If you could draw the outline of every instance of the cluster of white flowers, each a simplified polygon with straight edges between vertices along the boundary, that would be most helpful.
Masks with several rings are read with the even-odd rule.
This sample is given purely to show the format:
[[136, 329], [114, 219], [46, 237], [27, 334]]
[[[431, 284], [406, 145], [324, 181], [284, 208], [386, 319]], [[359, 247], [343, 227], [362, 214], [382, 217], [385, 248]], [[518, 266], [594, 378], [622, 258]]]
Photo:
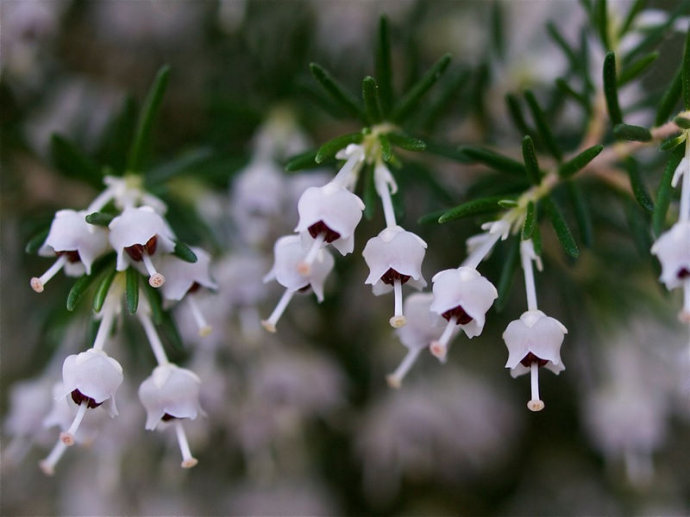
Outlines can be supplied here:
[[[31, 279], [31, 288], [40, 293], [51, 278], [62, 269], [69, 276], [91, 275], [96, 260], [114, 252], [115, 258], [114, 271], [107, 271], [100, 286], [107, 290], [101, 307], [94, 317], [100, 321], [92, 349], [66, 357], [62, 369], [62, 382], [56, 390], [56, 399], [64, 401], [62, 413], [76, 406], [76, 412], [71, 419], [58, 418], [63, 429], [54, 448], [40, 464], [46, 474], [52, 474], [57, 463], [67, 448], [75, 443], [77, 433], [88, 410], [104, 405], [111, 417], [118, 415], [114, 397], [124, 378], [121, 364], [104, 351], [114, 325], [121, 314], [126, 281], [124, 272], [131, 268], [148, 278], [149, 286], [158, 289], [165, 304], [170, 305], [184, 300], [195, 320], [200, 335], [209, 334], [210, 328], [195, 301], [194, 293], [200, 288], [215, 289], [216, 285], [209, 273], [210, 257], [202, 250], [194, 247], [195, 262], [182, 259], [173, 254], [179, 243], [164, 217], [166, 207], [163, 201], [143, 191], [139, 177], [130, 176], [125, 178], [105, 177], [106, 188], [85, 211], [63, 210], [57, 212], [44, 243], [38, 252], [45, 256], [56, 256], [57, 260], [43, 275]], [[198, 400], [200, 379], [192, 372], [169, 362], [152, 317], [153, 310], [146, 294], [137, 292], [138, 300], [136, 315], [144, 330], [158, 365], [150, 377], [141, 384], [139, 397], [147, 412], [146, 429], [156, 429], [161, 423], [173, 421], [183, 459], [182, 466], [187, 468], [195, 465], [181, 421], [195, 418], [201, 411]], [[106, 227], [89, 223], [86, 217], [109, 207], [113, 206], [112, 218]]]
[[373, 167], [375, 189], [382, 203], [386, 226], [377, 236], [370, 238], [363, 250], [363, 256], [371, 272], [364, 283], [371, 285], [375, 296], [394, 291], [394, 314], [390, 319], [391, 326], [398, 328], [406, 324], [403, 308], [402, 286], [407, 283], [419, 290], [426, 285], [421, 269], [427, 245], [421, 238], [397, 225], [392, 199], [397, 189], [396, 182], [382, 158], [377, 136], [379, 132], [375, 127], [361, 144], [351, 144], [337, 153], [336, 157], [346, 161], [336, 176], [324, 186], [308, 188], [301, 196], [298, 203], [299, 221], [295, 229], [296, 234], [282, 237], [277, 240], [274, 247], [275, 263], [265, 280], [275, 280], [287, 289], [271, 314], [262, 324], [269, 332], [275, 332], [277, 323], [295, 293], [312, 288], [320, 302], [323, 297], [323, 283], [335, 264], [333, 258], [326, 248], [330, 244], [344, 256], [354, 250], [354, 234], [366, 205], [352, 191], [365, 164]]

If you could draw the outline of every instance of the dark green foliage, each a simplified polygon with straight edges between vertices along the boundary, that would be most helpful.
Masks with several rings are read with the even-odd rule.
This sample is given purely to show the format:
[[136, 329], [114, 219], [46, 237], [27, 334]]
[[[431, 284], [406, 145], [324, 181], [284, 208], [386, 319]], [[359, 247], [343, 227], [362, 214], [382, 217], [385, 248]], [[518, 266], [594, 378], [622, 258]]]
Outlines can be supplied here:
[[658, 237], [662, 232], [664, 228], [667, 212], [670, 204], [672, 192], [672, 188], [671, 184], [673, 177], [675, 171], [683, 157], [684, 149], [680, 147], [674, 150], [667, 164], [657, 191], [656, 201], [652, 218], [652, 227], [654, 235]]
[[533, 141], [530, 136], [525, 136], [522, 141], [522, 150], [525, 167], [528, 180], [534, 185], [538, 185], [541, 181], [541, 173], [539, 166]]
[[619, 105], [616, 72], [616, 58], [614, 52], [610, 52], [606, 54], [603, 67], [603, 74], [604, 92], [609, 115], [611, 121], [614, 126], [623, 123], [623, 118], [622, 113]]
[[188, 245], [183, 242], [178, 240], [175, 243], [173, 254], [185, 262], [194, 263], [197, 261], [197, 256]]
[[117, 271], [113, 268], [113, 269], [108, 270], [102, 278], [98, 286], [94, 297], [93, 304], [93, 310], [96, 312], [100, 312], [101, 310], [109, 290], [116, 275]]
[[88, 214], [85, 218], [86, 222], [90, 224], [99, 226], [108, 227], [111, 221], [115, 218], [115, 214], [106, 212], [93, 212], [95, 213]]
[[360, 143], [364, 137], [360, 131], [353, 133], [342, 135], [327, 142], [320, 147], [315, 157], [315, 161], [318, 165], [334, 158], [337, 153], [348, 145], [354, 143]]
[[41, 247], [45, 241], [49, 233], [50, 229], [49, 227], [40, 231], [33, 236], [27, 243], [25, 247], [25, 252], [28, 254], [33, 254], [37, 252]]
[[531, 239], [534, 232], [535, 227], [537, 223], [537, 210], [536, 206], [534, 202], [530, 201], [527, 206], [524, 224], [523, 224], [521, 232], [521, 240], [527, 240]]
[[690, 110], [690, 27], [686, 30], [685, 44], [682, 64], [681, 69], [681, 76], [684, 110]]
[[532, 91], [528, 90], [525, 93], [525, 97], [540, 138], [548, 151], [553, 155], [556, 160], [561, 161], [562, 157], [562, 152], [556, 141], [555, 137], [551, 130], [550, 126], [546, 120], [546, 116], [537, 101]]
[[381, 121], [383, 117], [379, 97], [378, 86], [375, 79], [370, 76], [366, 76], [362, 82], [362, 97], [364, 102], [365, 112], [369, 124], [375, 124]]
[[679, 145], [685, 143], [686, 136], [682, 134], [676, 135], [668, 138], [662, 142], [660, 146], [660, 150], [665, 151], [669, 151], [675, 148]]
[[61, 173], [67, 177], [81, 181], [98, 189], [103, 188], [103, 175], [99, 166], [90, 158], [84, 154], [73, 144], [58, 134], [53, 134], [51, 138], [51, 155], [55, 166]]
[[522, 176], [526, 175], [526, 170], [524, 165], [518, 161], [495, 152], [486, 148], [470, 146], [464, 146], [459, 149], [461, 153], [471, 161], [481, 163], [499, 172]]
[[614, 128], [614, 135], [617, 139], [621, 140], [634, 141], [647, 142], [652, 140], [651, 132], [646, 128], [639, 126], [624, 124], [617, 124]]
[[366, 117], [355, 97], [351, 95], [348, 91], [321, 66], [315, 63], [310, 63], [310, 69], [313, 76], [330, 96], [333, 101], [347, 112], [348, 114], [366, 122]]
[[574, 239], [571, 231], [560, 209], [551, 196], [546, 196], [542, 202], [556, 234], [565, 252], [573, 258], [577, 258], [579, 255], [579, 249]]
[[468, 201], [451, 209], [444, 212], [438, 220], [439, 224], [466, 217], [497, 212], [501, 208], [499, 202], [506, 199], [506, 196], [496, 196], [494, 197], [490, 197]]
[[603, 151], [603, 145], [597, 145], [586, 149], [573, 158], [564, 163], [559, 167], [558, 172], [560, 177], [566, 179], [571, 177], [584, 168]]
[[130, 314], [135, 314], [137, 310], [139, 301], [139, 281], [140, 275], [133, 267], [129, 267], [126, 271], [126, 285], [125, 294], [127, 307]]
[[386, 17], [382, 16], [380, 20], [377, 44], [376, 61], [376, 76], [378, 80], [380, 105], [384, 116], [388, 115], [393, 105], [394, 101], [391, 56], [390, 33]]
[[579, 231], [581, 240], [585, 247], [591, 247], [593, 243], [593, 224], [591, 215], [587, 200], [581, 189], [579, 184], [573, 181], [568, 181], [566, 185], [569, 197], [572, 205]]
[[293, 172], [309, 168], [316, 168], [321, 166], [322, 164], [316, 162], [316, 157], [318, 153], [318, 150], [310, 150], [294, 156], [289, 159], [285, 166], [285, 170], [289, 172]]
[[422, 140], [400, 132], [392, 132], [385, 135], [392, 145], [410, 151], [424, 151], [427, 147], [426, 143]]
[[617, 80], [619, 88], [620, 87], [637, 78], [645, 72], [650, 65], [656, 61], [659, 56], [659, 52], [651, 52], [626, 66], [622, 69]]
[[153, 123], [159, 111], [168, 83], [170, 72], [170, 66], [163, 66], [158, 72], [153, 84], [145, 100], [138, 120], [136, 129], [128, 156], [127, 167], [128, 173], [141, 172], [143, 166], [144, 154], [151, 138]]
[[527, 125], [518, 97], [510, 93], [506, 95], [505, 99], [510, 117], [518, 132], [523, 135], [532, 135], [532, 131]]
[[596, 9], [595, 13], [596, 19], [596, 26], [602, 45], [606, 51], [611, 48], [608, 30], [609, 27], [607, 1], [605, 0], [596, 0]]
[[446, 54], [437, 61], [422, 77], [417, 83], [412, 86], [395, 107], [391, 114], [391, 119], [396, 122], [401, 122], [416, 108], [419, 102], [426, 92], [438, 81], [445, 71], [450, 63], [451, 58], [450, 54]]
[[675, 124], [684, 129], [690, 129], [690, 117], [686, 115], [679, 115], [674, 118], [674, 120]]
[[668, 87], [662, 96], [658, 106], [655, 121], [655, 125], [659, 126], [666, 122], [670, 117], [674, 110], [674, 108], [681, 96], [682, 86], [682, 69], [679, 69], [674, 76]]
[[509, 294], [512, 287], [513, 281], [519, 262], [519, 255], [520, 239], [512, 239], [508, 249], [507, 255], [504, 259], [499, 282], [497, 287], [498, 297], [494, 305], [497, 312], [501, 312], [505, 306]]
[[635, 199], [646, 213], [651, 214], [654, 210], [654, 204], [641, 176], [637, 161], [630, 157], [626, 162], [626, 167]]
[[386, 134], [382, 134], [378, 137], [381, 148], [382, 159], [386, 162], [390, 162], [393, 158], [391, 144], [389, 139]]

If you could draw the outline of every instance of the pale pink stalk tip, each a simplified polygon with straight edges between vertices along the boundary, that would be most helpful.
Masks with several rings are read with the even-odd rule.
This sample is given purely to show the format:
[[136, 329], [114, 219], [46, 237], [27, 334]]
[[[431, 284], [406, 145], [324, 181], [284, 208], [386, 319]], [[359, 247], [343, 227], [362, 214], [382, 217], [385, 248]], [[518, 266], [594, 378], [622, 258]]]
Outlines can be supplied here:
[[543, 401], [541, 400], [529, 400], [527, 404], [528, 409], [534, 412], [538, 412], [544, 409], [545, 405]]
[[160, 288], [165, 282], [165, 276], [159, 273], [155, 273], [149, 277], [149, 285], [154, 288]]
[[400, 328], [406, 325], [406, 320], [405, 316], [401, 315], [398, 315], [391, 317], [389, 321], [391, 327], [396, 328]]
[[44, 285], [42, 281], [37, 277], [33, 277], [30, 282], [31, 288], [37, 293], [42, 293], [44, 290]]

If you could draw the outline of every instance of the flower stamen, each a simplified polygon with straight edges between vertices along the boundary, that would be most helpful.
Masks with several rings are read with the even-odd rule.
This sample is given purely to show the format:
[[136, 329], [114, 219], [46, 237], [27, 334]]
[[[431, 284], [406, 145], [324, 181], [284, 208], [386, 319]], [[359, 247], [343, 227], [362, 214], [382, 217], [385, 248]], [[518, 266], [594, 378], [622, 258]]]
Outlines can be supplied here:
[[295, 292], [294, 290], [286, 290], [268, 319], [260, 321], [262, 325], [268, 332], [275, 333], [276, 331], [276, 325], [278, 321], [284, 312], [288, 305]]
[[50, 476], [54, 476], [54, 470], [56, 465], [63, 455], [67, 448], [67, 445], [61, 440], [63, 439], [58, 439], [56, 443], [51, 451], [48, 456], [39, 462], [39, 466], [45, 475]]
[[404, 378], [414, 364], [422, 349], [420, 348], [410, 348], [406, 355], [394, 372], [386, 377], [389, 386], [396, 389], [400, 388]]
[[406, 319], [403, 313], [402, 279], [399, 277], [393, 281], [394, 295], [394, 316], [388, 321], [393, 328], [400, 328], [406, 324]]
[[181, 468], [192, 468], [198, 464], [198, 460], [192, 456], [184, 428], [181, 421], [177, 420], [174, 424], [179, 445], [183, 460], [181, 463]]
[[89, 403], [83, 402], [79, 404], [77, 412], [70, 426], [67, 431], [61, 432], [59, 437], [62, 442], [67, 446], [72, 446], [74, 443], [74, 437], [84, 417], [89, 406]]
[[442, 362], [445, 363], [447, 355], [448, 344], [451, 338], [457, 324], [457, 320], [456, 316], [451, 316], [442, 334], [438, 340], [432, 341], [430, 348], [431, 353]]
[[193, 318], [194, 318], [198, 328], [198, 333], [200, 337], [204, 337], [209, 335], [212, 331], [212, 327], [208, 324], [201, 310], [198, 305], [194, 295], [189, 293], [186, 298], [192, 314]]
[[530, 365], [531, 383], [531, 400], [527, 404], [528, 409], [534, 412], [541, 411], [545, 406], [544, 402], [539, 398], [539, 390], [538, 377], [539, 365], [537, 361], [533, 361]]
[[303, 260], [299, 262], [297, 268], [299, 273], [303, 276], [308, 276], [311, 272], [311, 267], [324, 243], [326, 238], [326, 233], [322, 232], [316, 236], [307, 254]]
[[44, 274], [39, 277], [33, 277], [30, 282], [31, 287], [35, 292], [40, 293], [44, 291], [44, 285], [58, 273], [63, 267], [68, 260], [68, 254], [61, 254], [58, 258], [48, 270]]

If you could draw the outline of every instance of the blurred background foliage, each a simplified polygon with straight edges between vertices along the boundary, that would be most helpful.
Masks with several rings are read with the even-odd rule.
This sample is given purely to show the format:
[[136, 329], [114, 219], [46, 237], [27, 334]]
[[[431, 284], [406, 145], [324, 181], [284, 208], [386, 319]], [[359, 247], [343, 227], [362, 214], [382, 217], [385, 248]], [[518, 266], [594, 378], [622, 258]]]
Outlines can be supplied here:
[[[531, 415], [524, 409], [525, 379], [513, 381], [504, 369], [503, 328], [524, 310], [524, 295], [519, 274], [501, 312], [492, 310], [481, 338], [455, 341], [447, 366], [425, 356], [400, 391], [389, 391], [384, 378], [403, 354], [384, 317], [389, 304], [370, 295], [359, 251], [381, 225], [381, 213], [359, 226], [355, 256], [338, 259], [323, 305], [304, 300], [287, 311], [277, 336], [245, 337], [234, 323], [219, 327], [214, 378], [217, 399], [200, 422], [199, 467], [183, 474], [163, 453], [162, 439], [145, 434], [137, 398], [120, 395], [120, 404], [134, 406], [132, 439], [112, 453], [104, 436], [60, 465], [55, 478], [45, 478], [35, 466], [47, 447], [40, 443], [18, 465], [2, 465], [2, 515], [188, 514], [509, 515], [680, 515], [690, 513], [690, 397], [685, 333], [674, 320], [678, 300], [661, 289], [643, 232], [630, 231], [650, 221], [630, 195], [595, 180], [580, 181], [590, 207], [594, 236], [577, 261], [565, 257], [550, 228], [543, 228], [545, 270], [537, 279], [541, 305], [570, 329], [562, 353], [567, 370], [558, 377], [543, 376], [546, 411]], [[205, 246], [217, 258], [241, 252], [245, 244], [226, 223], [234, 180], [251, 161], [257, 132], [275, 113], [287, 113], [314, 146], [361, 128], [326, 97], [309, 74], [309, 62], [320, 63], [353, 92], [359, 92], [361, 78], [373, 72], [379, 16], [385, 13], [390, 23], [395, 90], [404, 91], [446, 51], [454, 55], [450, 68], [405, 128], [428, 141], [428, 153], [403, 153], [399, 178], [404, 225], [429, 242], [424, 275], [458, 265], [465, 256], [465, 239], [478, 231], [477, 218], [440, 225], [416, 223], [420, 217], [481, 195], [519, 191], [525, 182], [485, 171], [457, 150], [460, 145], [483, 144], [519, 158], [522, 135], [511, 122], [503, 96], [530, 88], [539, 95], [564, 147], [574, 148], [588, 119], [575, 113], [554, 82], [569, 73], [567, 61], [544, 27], [551, 20], [570, 42], [593, 33], [580, 2], [505, 1], [167, 0], [1, 0], [2, 281], [2, 412], [9, 420], [11, 386], [39, 375], [58, 376], [50, 367], [54, 352], [64, 358], [65, 343], [83, 350], [89, 330], [86, 306], [72, 315], [63, 306], [72, 280], [57, 278], [40, 298], [28, 289], [28, 279], [46, 266], [42, 259], [24, 254], [24, 244], [50, 221], [57, 208], [83, 208], [100, 188], [83, 170], [122, 172], [138, 109], [157, 70], [166, 63], [172, 71], [144, 167], [152, 190], [167, 200], [171, 225], [184, 241]], [[659, 59], [635, 86], [643, 93], [625, 111], [630, 119], [655, 103], [680, 63], [683, 35], [670, 33], [659, 42]], [[128, 375], [140, 382], [154, 362], [140, 347], [141, 331], [123, 328]], [[499, 247], [481, 269], [496, 285], [514, 253], [509, 242]], [[642, 175], [650, 190], [656, 189], [665, 162], [660, 152], [644, 153]], [[317, 371], [336, 402], [311, 402], [309, 373]], [[611, 0], [609, 10], [622, 18], [633, 3]], [[646, 4], [670, 12], [688, 5], [670, 0]], [[253, 247], [270, 261], [270, 238]], [[114, 481], [104, 472], [103, 461], [118, 464]], [[568, 220], [576, 219], [565, 192], [560, 192]], [[188, 343], [179, 358], [193, 356], [195, 346]], [[262, 314], [270, 312], [273, 296], [259, 306]], [[61, 138], [75, 149], [76, 156], [65, 151]], [[593, 62], [604, 54], [592, 45]], [[283, 217], [296, 220], [294, 205]]]

